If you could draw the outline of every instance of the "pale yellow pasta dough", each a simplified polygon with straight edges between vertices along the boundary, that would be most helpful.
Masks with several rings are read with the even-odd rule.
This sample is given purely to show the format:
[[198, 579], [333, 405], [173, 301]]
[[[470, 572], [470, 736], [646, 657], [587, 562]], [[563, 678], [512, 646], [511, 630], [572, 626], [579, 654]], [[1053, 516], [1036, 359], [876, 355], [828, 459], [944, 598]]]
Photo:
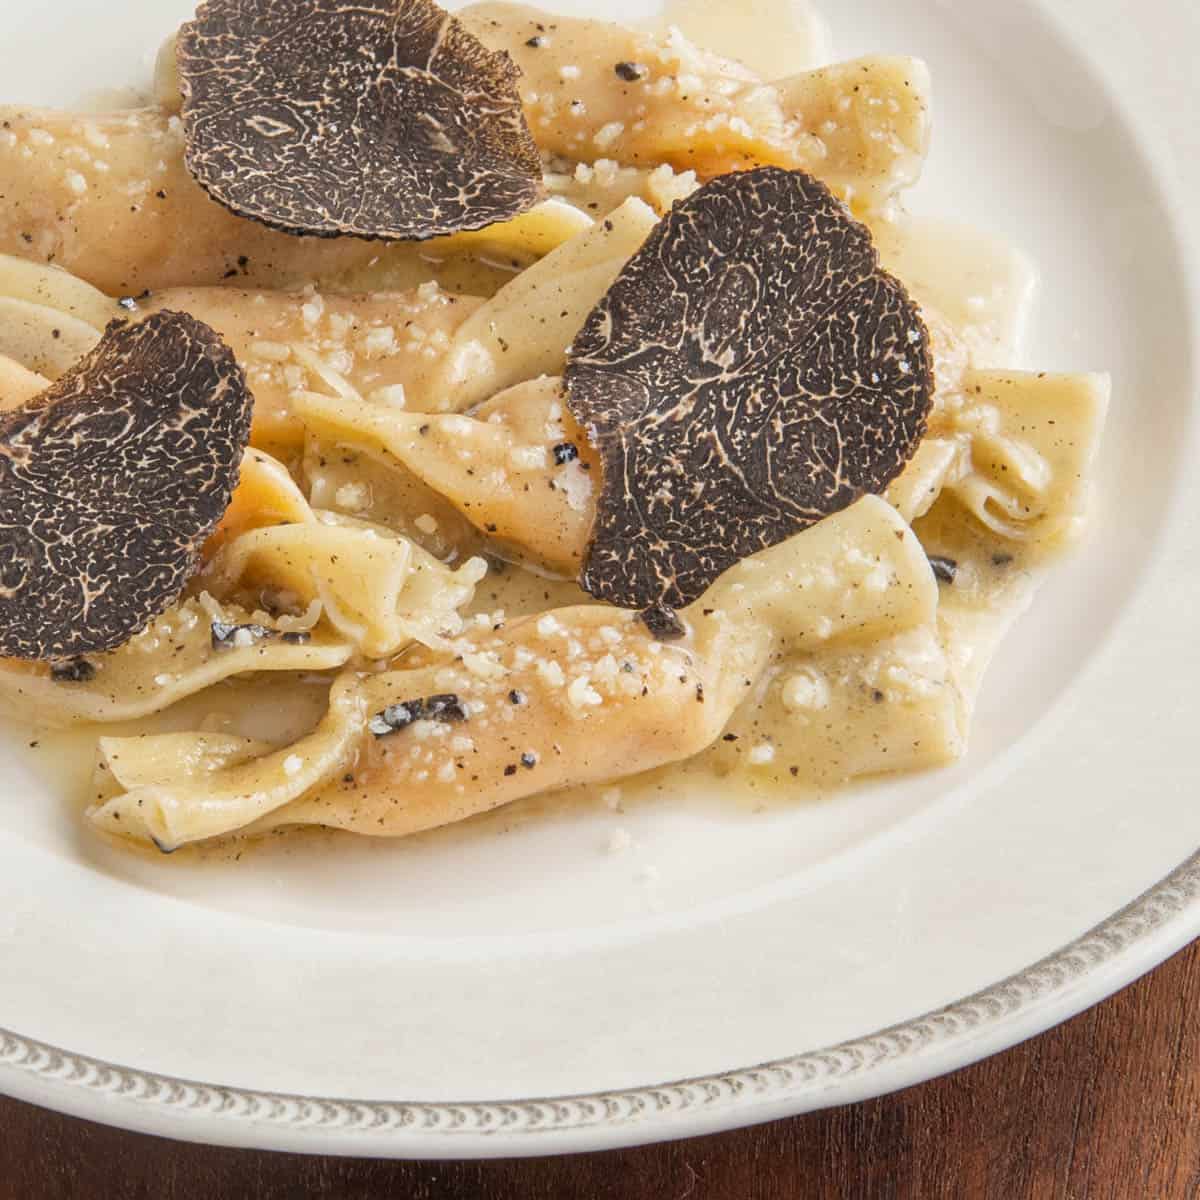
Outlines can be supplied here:
[[228, 276], [249, 285], [274, 287], [300, 283], [368, 261], [375, 252], [370, 243], [348, 239], [297, 238], [237, 217], [210, 199], [190, 177], [183, 163], [183, 131], [179, 118], [156, 108], [93, 114], [0, 106], [0, 178], [5, 181], [4, 203], [0, 207], [0, 251], [61, 266], [111, 296], [137, 296], [147, 289], [218, 283]]
[[22, 406], [46, 388], [51, 381], [45, 377], [30, 370], [12, 358], [0, 355], [0, 411], [9, 411]]
[[[48, 664], [0, 660], [0, 707], [10, 718], [57, 728], [81, 722], [119, 722], [153, 714], [226, 679], [252, 672], [312, 672], [336, 669], [349, 661], [355, 649], [347, 640], [319, 628], [307, 633], [307, 640], [295, 645], [278, 635], [217, 649], [212, 637], [212, 621], [219, 620], [234, 625], [249, 622], [252, 614], [238, 607], [192, 597], [171, 608], [118, 650], [87, 657], [95, 672], [92, 678], [75, 682], [55, 680]], [[270, 622], [263, 613], [254, 616]]]
[[30, 371], [56, 380], [99, 342], [101, 331], [81, 320], [48, 306], [0, 295], [0, 354], [12, 359]]
[[251, 597], [282, 593], [292, 598], [290, 606], [305, 609], [319, 601], [323, 623], [369, 658], [383, 658], [397, 653], [414, 640], [438, 641], [459, 632], [458, 609], [471, 601], [473, 586], [487, 569], [480, 560], [470, 560], [454, 572], [409, 540], [385, 530], [356, 525], [348, 518], [316, 513], [308, 522], [253, 529], [229, 541], [208, 565], [200, 581], [217, 596]]
[[480, 305], [479, 299], [447, 294], [433, 283], [408, 292], [364, 294], [265, 291], [231, 287], [166, 289], [138, 308], [144, 314], [165, 310], [187, 311], [220, 332], [244, 367], [255, 401], [252, 442], [279, 454], [294, 452], [303, 444], [303, 429], [292, 413], [291, 395], [334, 376], [365, 395], [376, 394], [385, 405], [417, 411], [442, 411], [457, 404], [439, 381], [438, 369], [451, 347], [453, 335]]
[[[321, 823], [384, 836], [414, 832], [539, 791], [648, 769], [693, 755], [712, 743], [774, 655], [792, 657], [816, 648], [867, 642], [884, 631], [933, 626], [937, 590], [920, 545], [892, 508], [876, 498], [867, 498], [852, 510], [731, 569], [684, 615], [691, 633], [682, 643], [661, 644], [633, 614], [602, 607], [562, 609], [521, 619], [505, 629], [466, 635], [453, 645], [454, 656], [411, 656], [412, 669], [341, 681], [328, 717], [312, 736], [289, 749], [297, 762], [319, 756], [329, 777], [315, 791], [311, 775], [294, 769], [289, 808], [279, 806], [289, 781], [277, 777], [288, 752], [281, 750], [207, 774], [199, 783], [155, 759], [160, 775], [150, 782], [140, 769], [138, 785], [95, 810], [93, 819], [129, 834], [136, 827], [170, 846], [270, 818], [270, 824]], [[465, 708], [462, 722], [425, 721], [381, 738], [361, 728], [366, 715], [395, 704], [451, 692]], [[228, 825], [221, 831], [211, 824], [217, 808]], [[121, 743], [127, 758], [138, 746]]]
[[447, 401], [442, 408], [461, 411], [511, 385], [545, 374], [559, 374], [565, 365], [567, 349], [581, 325], [657, 222], [654, 212], [638, 198], [630, 198], [599, 222], [571, 238], [513, 280], [471, 314], [456, 330], [447, 353], [440, 361], [429, 388]]
[[58, 311], [100, 331], [112, 320], [124, 313], [114, 299], [62, 268], [7, 254], [0, 254], [0, 296], [24, 301]]
[[[475, 527], [519, 557], [564, 576], [578, 575], [594, 515], [601, 470], [600, 460], [566, 409], [560, 378], [547, 376], [506, 390], [477, 409], [473, 416], [399, 413], [365, 401], [306, 392], [295, 397], [295, 411], [308, 428], [324, 440], [378, 450], [444, 497]], [[574, 456], [562, 462], [555, 461], [557, 447], [572, 447]]]
[[350, 643], [358, 653], [374, 659], [396, 654], [414, 640], [436, 645], [461, 631], [459, 609], [471, 602], [474, 586], [487, 571], [482, 559], [470, 559], [455, 571], [401, 534], [347, 516], [313, 510], [282, 464], [251, 448], [243, 461], [241, 478], [223, 522], [205, 546], [205, 565], [195, 583], [222, 601], [249, 608], [319, 614], [319, 623]]

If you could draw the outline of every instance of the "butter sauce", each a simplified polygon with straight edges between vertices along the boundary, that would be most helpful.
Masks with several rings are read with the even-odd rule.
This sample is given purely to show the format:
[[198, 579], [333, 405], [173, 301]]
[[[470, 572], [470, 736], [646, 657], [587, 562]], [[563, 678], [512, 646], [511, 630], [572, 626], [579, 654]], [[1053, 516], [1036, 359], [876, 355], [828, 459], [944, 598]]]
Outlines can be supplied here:
[[667, 0], [662, 13], [650, 23], [653, 30], [664, 31], [674, 25], [692, 42], [739, 61], [767, 80], [781, 79], [801, 71], [825, 65], [833, 58], [829, 29], [824, 19], [807, 0], [741, 0], [736, 4], [721, 0]]

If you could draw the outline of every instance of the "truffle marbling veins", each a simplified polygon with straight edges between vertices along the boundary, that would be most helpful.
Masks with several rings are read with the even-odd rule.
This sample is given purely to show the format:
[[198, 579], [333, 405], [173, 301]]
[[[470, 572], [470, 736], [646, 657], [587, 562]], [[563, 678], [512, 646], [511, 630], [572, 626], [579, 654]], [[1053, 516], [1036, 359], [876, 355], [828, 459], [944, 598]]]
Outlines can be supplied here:
[[57, 660], [118, 648], [176, 600], [195, 568], [202, 544], [227, 509], [249, 433], [252, 402], [242, 370], [214, 330], [186, 314], [163, 311], [138, 324], [112, 323], [93, 352], [27, 405], [0, 417], [0, 655], [25, 659]]
[[716, 178], [670, 210], [591, 314], [570, 349], [566, 379], [568, 405], [602, 457], [605, 478], [581, 582], [592, 595], [625, 608], [681, 607], [697, 599], [725, 569], [852, 504], [864, 494], [882, 492], [912, 456], [924, 433], [934, 390], [928, 336], [917, 308], [900, 283], [881, 269], [870, 234], [820, 182], [801, 172], [762, 168]]
[[205, 0], [181, 31], [178, 46], [187, 167], [212, 198], [239, 215], [294, 234], [414, 240], [479, 228], [513, 217], [536, 203], [542, 192], [540, 156], [526, 124], [517, 87], [519, 71], [506, 53], [489, 51], [454, 18], [429, 0]]

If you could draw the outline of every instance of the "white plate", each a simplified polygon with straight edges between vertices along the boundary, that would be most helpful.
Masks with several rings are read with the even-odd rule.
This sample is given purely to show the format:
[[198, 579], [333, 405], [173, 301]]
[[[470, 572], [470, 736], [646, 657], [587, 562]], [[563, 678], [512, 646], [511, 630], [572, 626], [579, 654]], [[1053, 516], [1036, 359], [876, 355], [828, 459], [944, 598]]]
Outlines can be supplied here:
[[[216, 1142], [343, 1153], [448, 1157], [580, 1150], [698, 1133], [842, 1102], [908, 1085], [1009, 1045], [1092, 1003], [1161, 960], [1200, 930], [1200, 762], [1195, 739], [1197, 654], [1189, 621], [1200, 608], [1200, 489], [1196, 476], [1196, 319], [1179, 198], [1199, 184], [1195, 81], [1178, 47], [1198, 44], [1200, 19], [1192, 6], [1146, 0], [1137, 28], [1124, 1], [845, 0], [828, 8], [839, 50], [915, 52], [930, 60], [939, 98], [935, 152], [913, 208], [963, 218], [1024, 245], [1044, 271], [1027, 359], [1046, 368], [1111, 367], [1116, 388], [1093, 540], [1049, 585], [988, 679], [970, 758], [955, 770], [861, 789], [826, 803], [752, 814], [709, 797], [668, 797], [624, 815], [570, 805], [518, 823], [510, 814], [400, 844], [300, 840], [209, 869], [114, 853], [84, 833], [75, 810], [20, 756], [0, 764], [0, 1027], [0, 1089], [41, 1104], [155, 1133]], [[59, 0], [6, 13], [0, 60], [5, 98], [49, 103], [135, 76], [189, 0]], [[625, 855], [604, 853], [618, 821], [640, 846]], [[628, 0], [606, 10], [632, 16], [647, 6]]]

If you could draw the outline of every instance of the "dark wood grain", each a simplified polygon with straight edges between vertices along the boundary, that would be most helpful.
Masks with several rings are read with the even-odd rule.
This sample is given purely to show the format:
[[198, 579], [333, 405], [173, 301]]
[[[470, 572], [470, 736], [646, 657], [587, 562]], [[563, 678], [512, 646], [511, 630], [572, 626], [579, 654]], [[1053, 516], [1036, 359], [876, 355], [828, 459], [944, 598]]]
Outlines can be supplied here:
[[589, 1200], [792, 1200], [997, 1198], [1006, 1200], [1170, 1200], [1200, 1196], [1200, 948], [1199, 942], [1150, 976], [1058, 1030], [953, 1076], [884, 1099], [752, 1129], [668, 1145], [569, 1158], [473, 1163], [402, 1163], [279, 1155], [200, 1147], [133, 1135], [0, 1099], [0, 1200], [212, 1200], [223, 1197], [295, 1200], [400, 1197], [410, 1200], [556, 1200], [561, 1196]]

